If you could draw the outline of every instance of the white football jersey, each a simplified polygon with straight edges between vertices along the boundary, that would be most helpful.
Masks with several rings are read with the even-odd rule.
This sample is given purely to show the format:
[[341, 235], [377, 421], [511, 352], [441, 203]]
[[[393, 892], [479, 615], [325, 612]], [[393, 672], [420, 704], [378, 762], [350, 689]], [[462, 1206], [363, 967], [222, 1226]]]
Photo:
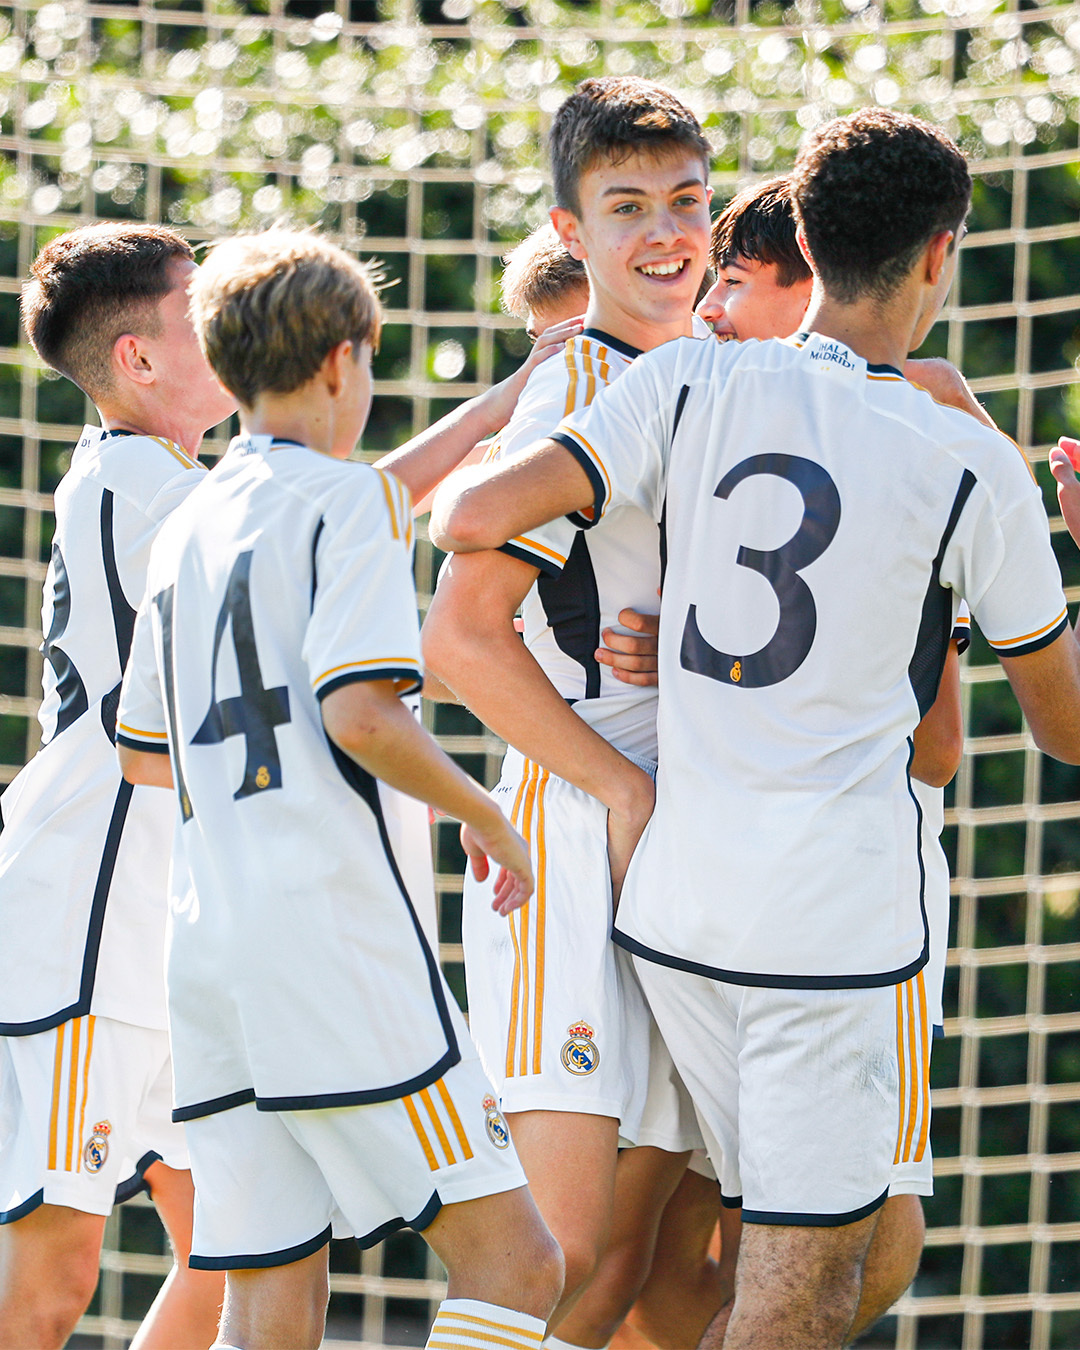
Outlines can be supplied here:
[[[118, 740], [135, 748], [169, 750], [180, 804], [176, 843], [190, 871], [191, 888], [173, 898], [167, 972], [178, 1119], [190, 1119], [251, 1100], [270, 1110], [307, 1109], [393, 1099], [424, 1088], [461, 1058], [447, 990], [392, 845], [410, 833], [388, 818], [403, 802], [336, 748], [324, 732], [319, 703], [329, 692], [353, 680], [393, 679], [405, 695], [421, 683], [417, 611], [411, 567], [413, 528], [408, 493], [395, 478], [364, 464], [338, 462], [300, 446], [254, 437], [234, 440], [222, 462], [168, 523], [153, 551], [119, 712]], [[427, 886], [432, 885], [428, 832], [411, 831], [423, 843]], [[410, 800], [407, 806], [426, 820], [426, 807]]]
[[875, 985], [904, 981], [926, 964], [928, 949], [919, 809], [908, 778], [912, 731], [936, 694], [958, 595], [966, 599], [990, 644], [1005, 656], [1036, 650], [1067, 630], [1065, 603], [1039, 490], [1026, 463], [1007, 439], [914, 388], [894, 369], [871, 367], [842, 344], [815, 336], [735, 345], [676, 341], [637, 361], [619, 382], [556, 433], [594, 480], [594, 520], [629, 502], [662, 524], [667, 554], [661, 624], [658, 805], [633, 863], [616, 922], [617, 941], [650, 959], [735, 983], [803, 987]]
[[44, 696], [40, 712], [42, 747], [3, 793], [0, 849], [0, 1034], [29, 1035], [89, 1013], [160, 1030], [166, 1026], [163, 966], [173, 812], [163, 794], [122, 782], [113, 743], [117, 702], [137, 607], [142, 599], [151, 544], [164, 519], [205, 476], [205, 469], [173, 443], [151, 437], [86, 427], [73, 453], [71, 466], [55, 493], [56, 527], [43, 594]]
[[[621, 751], [656, 760], [656, 688], [627, 686], [594, 658], [605, 628], [621, 630], [617, 616], [624, 607], [655, 615], [659, 605], [659, 535], [655, 521], [632, 503], [611, 510], [600, 528], [586, 535], [564, 520], [552, 522], [506, 544], [502, 550], [537, 567], [542, 574], [522, 603], [523, 640], [553, 685], [589, 725]], [[550, 433], [565, 416], [589, 406], [598, 392], [622, 375], [641, 352], [597, 329], [589, 329], [566, 342], [563, 354], [543, 362], [531, 375], [512, 418], [494, 444], [489, 459], [500, 460], [517, 455]], [[700, 338], [705, 331], [696, 321], [695, 332]]]

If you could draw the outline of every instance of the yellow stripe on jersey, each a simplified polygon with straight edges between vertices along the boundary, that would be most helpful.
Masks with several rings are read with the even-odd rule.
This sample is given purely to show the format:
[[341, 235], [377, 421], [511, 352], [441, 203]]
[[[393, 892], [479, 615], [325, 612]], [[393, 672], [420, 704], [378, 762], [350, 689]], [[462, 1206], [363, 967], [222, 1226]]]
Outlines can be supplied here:
[[991, 647], [995, 650], [1007, 655], [1009, 647], [1020, 645], [1032, 640], [1044, 634], [1062, 622], [1067, 616], [1067, 606], [1049, 623], [1030, 633], [1001, 642], [990, 642]]
[[576, 396], [578, 380], [575, 346], [573, 341], [569, 340], [566, 345], [566, 361], [568, 372], [568, 385], [564, 412], [564, 416], [568, 416], [576, 408]]
[[146, 739], [150, 739], [163, 741], [167, 741], [167, 733], [137, 729], [122, 723], [118, 723], [118, 730], [132, 736]]
[[399, 657], [401, 658], [376, 658], [344, 663], [329, 669], [318, 676], [312, 683], [313, 689], [317, 689], [320, 684], [331, 676], [346, 670], [359, 670], [364, 668], [379, 667], [395, 668], [404, 666], [415, 670], [419, 673], [419, 665], [415, 658]]
[[448, 1165], [454, 1165], [457, 1160], [442, 1122], [440, 1119], [428, 1089], [420, 1089], [419, 1095], [421, 1100], [424, 1104]]
[[474, 1156], [457, 1110], [443, 1079], [439, 1079], [435, 1085], [449, 1117], [463, 1154], [463, 1160], [468, 1161]]
[[383, 488], [392, 534], [394, 539], [400, 539], [401, 535], [393, 492], [389, 480], [389, 475], [377, 469], [375, 469]]
[[67, 1172], [75, 1169], [75, 1159], [74, 1148], [78, 1082], [79, 1076], [79, 1053], [82, 1025], [80, 1018], [72, 1022], [72, 1038], [69, 1067], [69, 1074], [66, 1165]]
[[605, 485], [605, 507], [611, 501], [612, 491], [610, 476], [602, 460], [592, 445], [581, 435], [580, 431], [574, 429], [567, 432], [578, 444], [585, 448], [603, 477]]
[[549, 775], [545, 770], [537, 792], [536, 904], [536, 931], [535, 946], [536, 968], [533, 1002], [533, 1057], [532, 1072], [539, 1075], [541, 1068], [546, 932], [546, 852], [544, 798]]
[[63, 1058], [66, 1024], [62, 1023], [56, 1030], [56, 1043], [54, 1059], [53, 1092], [50, 1119], [48, 1158], [48, 1170], [55, 1170], [57, 1165], [57, 1142]]
[[402, 1100], [408, 1114], [418, 1140], [422, 1148], [430, 1170], [438, 1170], [439, 1164], [412, 1097], [407, 1095]]
[[[96, 1020], [95, 1015], [89, 1015], [87, 1019], [88, 1025], [87, 1046], [83, 1069], [82, 1096], [82, 1103], [80, 1112], [78, 1136], [80, 1143], [85, 1136], [84, 1131], [88, 1089], [88, 1083]], [[82, 1153], [80, 1148], [76, 1170], [81, 1170]]]
[[[508, 918], [515, 957], [510, 999], [510, 1011], [506, 1058], [506, 1077], [539, 1073], [542, 1048], [542, 1019], [546, 953], [546, 852], [543, 801], [550, 774], [533, 761], [526, 759], [510, 822], [519, 830], [528, 846], [537, 876], [537, 889], [533, 898]], [[536, 932], [530, 943], [530, 928]]]
[[586, 339], [582, 343], [583, 366], [586, 379], [585, 407], [588, 407], [594, 399], [596, 391], [596, 378], [593, 368], [592, 347], [590, 342]]
[[567, 560], [566, 556], [542, 543], [524, 535], [516, 537], [509, 542], [513, 544], [518, 544], [534, 552], [545, 555], [558, 563], [560, 567], [564, 566]]
[[601, 346], [598, 351], [599, 371], [599, 377], [603, 385], [606, 385], [611, 382], [610, 369], [607, 359], [607, 347]]
[[192, 468], [199, 468], [204, 467], [194, 458], [187, 453], [183, 448], [168, 440], [157, 436], [148, 437], [161, 446], [176, 459], [187, 467]]
[[897, 1022], [897, 1045], [899, 1076], [899, 1118], [894, 1164], [921, 1161], [924, 1155], [928, 1138], [930, 1110], [930, 1042], [924, 976], [920, 971], [915, 977], [896, 988]]

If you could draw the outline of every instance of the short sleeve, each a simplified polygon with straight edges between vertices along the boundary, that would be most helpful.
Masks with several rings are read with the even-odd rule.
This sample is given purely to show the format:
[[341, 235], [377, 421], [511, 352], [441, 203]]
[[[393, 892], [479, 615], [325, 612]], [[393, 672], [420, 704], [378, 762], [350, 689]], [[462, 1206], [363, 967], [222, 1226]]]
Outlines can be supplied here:
[[393, 475], [360, 465], [352, 467], [357, 479], [326, 502], [315, 548], [315, 583], [311, 614], [302, 649], [315, 694], [321, 700], [339, 686], [358, 680], [394, 680], [400, 694], [417, 691], [422, 684], [418, 619], [412, 570], [412, 518], [408, 493]]
[[664, 495], [663, 486], [670, 435], [682, 389], [673, 380], [671, 349], [681, 344], [672, 342], [654, 352], [641, 355], [618, 380], [603, 390], [588, 407], [563, 419], [552, 437], [572, 453], [590, 478], [595, 496], [591, 512], [572, 515], [571, 522], [586, 529], [597, 523], [612, 506], [635, 505], [658, 523]]
[[970, 645], [971, 633], [971, 610], [965, 601], [959, 601], [956, 609], [951, 636], [951, 640], [957, 643], [958, 654], [962, 654]]
[[154, 642], [152, 606], [155, 602], [147, 596], [137, 614], [130, 655], [123, 679], [117, 717], [117, 742], [131, 749], [156, 753], [168, 753], [167, 723]]
[[961, 594], [967, 601], [987, 641], [999, 656], [1017, 656], [1036, 651], [1057, 639], [1066, 628], [1068, 620], [1060, 573], [1050, 542], [1049, 529], [1042, 498], [1026, 464], [1002, 438], [1003, 453], [987, 464], [986, 480], [980, 481], [967, 469], [959, 494], [968, 487], [969, 500], [960, 509], [957, 527], [943, 558], [942, 581]]

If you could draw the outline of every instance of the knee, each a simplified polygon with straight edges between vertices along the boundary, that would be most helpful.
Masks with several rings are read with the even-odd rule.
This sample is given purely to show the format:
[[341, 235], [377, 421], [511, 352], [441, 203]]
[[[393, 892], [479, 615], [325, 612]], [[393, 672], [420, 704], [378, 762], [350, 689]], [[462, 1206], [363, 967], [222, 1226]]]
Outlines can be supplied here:
[[523, 1278], [523, 1296], [530, 1306], [522, 1309], [546, 1321], [559, 1303], [564, 1291], [566, 1269], [563, 1252], [559, 1244], [548, 1231], [537, 1238], [525, 1267]]
[[563, 1298], [568, 1299], [586, 1287], [596, 1273], [603, 1252], [587, 1234], [574, 1233], [559, 1236], [564, 1265], [564, 1279]]

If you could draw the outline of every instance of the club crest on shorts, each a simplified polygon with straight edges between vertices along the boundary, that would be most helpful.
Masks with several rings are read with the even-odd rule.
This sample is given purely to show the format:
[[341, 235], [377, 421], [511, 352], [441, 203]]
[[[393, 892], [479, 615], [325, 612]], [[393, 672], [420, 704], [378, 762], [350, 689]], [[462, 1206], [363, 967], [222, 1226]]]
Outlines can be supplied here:
[[600, 1052], [594, 1041], [594, 1029], [584, 1021], [571, 1025], [568, 1029], [570, 1039], [566, 1041], [561, 1050], [561, 1061], [569, 1073], [576, 1075], [586, 1075], [592, 1073], [597, 1067], [600, 1061]]
[[510, 1138], [508, 1128], [504, 1118], [499, 1109], [495, 1098], [489, 1095], [484, 1097], [482, 1104], [485, 1115], [486, 1130], [489, 1138], [496, 1148], [505, 1149], [509, 1146]]
[[108, 1136], [111, 1132], [111, 1123], [107, 1120], [98, 1122], [94, 1125], [91, 1137], [87, 1142], [83, 1151], [83, 1159], [87, 1171], [91, 1173], [98, 1173], [106, 1162], [109, 1150], [108, 1141]]

